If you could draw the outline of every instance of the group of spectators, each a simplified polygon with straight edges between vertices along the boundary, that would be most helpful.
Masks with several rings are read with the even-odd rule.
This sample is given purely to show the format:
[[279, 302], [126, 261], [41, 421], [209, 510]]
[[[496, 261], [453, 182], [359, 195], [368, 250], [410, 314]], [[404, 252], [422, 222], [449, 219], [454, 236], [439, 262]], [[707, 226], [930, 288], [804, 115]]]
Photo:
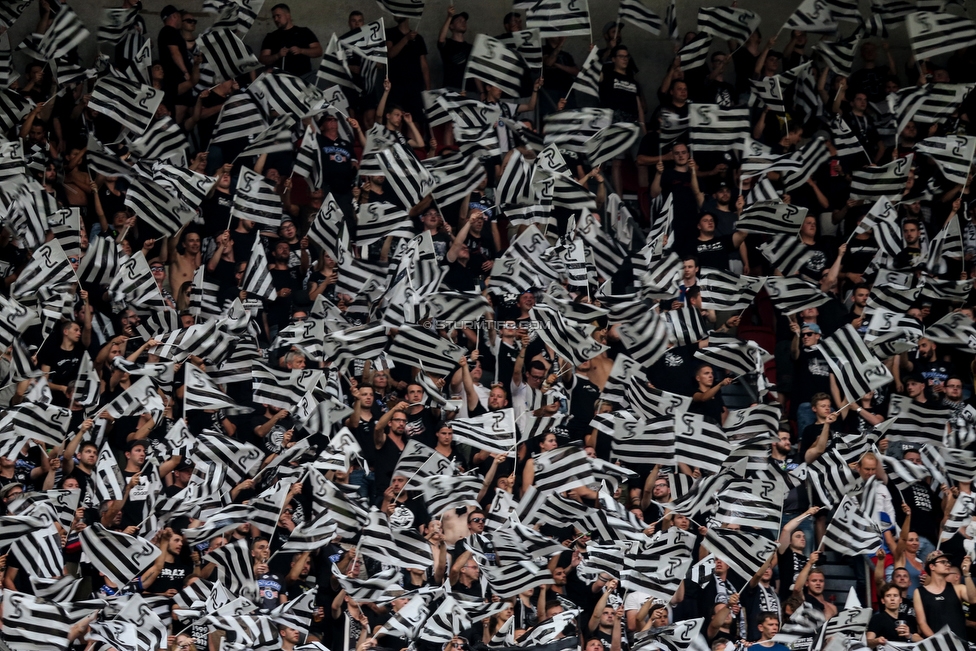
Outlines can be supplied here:
[[[155, 233], [126, 203], [127, 179], [91, 174], [86, 157], [88, 139], [113, 130], [89, 105], [92, 79], [60, 89], [51, 69], [33, 60], [13, 87], [37, 105], [7, 137], [22, 140], [31, 162], [25, 171], [64, 208], [80, 208], [82, 258], [98, 237], [114, 243], [123, 257], [143, 252], [162, 296], [183, 329], [204, 321], [190, 304], [200, 268], [222, 311], [242, 301], [262, 363], [282, 371], [325, 370], [342, 415], [316, 432], [298, 411], [256, 401], [250, 381], [220, 384], [227, 396], [246, 409], [184, 410], [183, 364], [213, 371], [213, 359], [160, 356], [153, 313], [117, 302], [104, 285], [76, 284], [67, 317], [51, 327], [49, 313], [25, 330], [1, 359], [3, 408], [41, 400], [71, 411], [62, 446], [26, 438], [0, 459], [0, 514], [13, 514], [29, 495], [54, 490], [79, 491], [78, 509], [61, 534], [63, 574], [90, 579], [91, 596], [109, 601], [140, 593], [163, 603], [171, 651], [221, 649], [223, 633], [182, 621], [174, 597], [224, 579], [206, 554], [246, 540], [257, 588], [255, 605], [262, 614], [315, 588], [315, 610], [306, 632], [281, 625], [277, 644], [286, 651], [316, 640], [331, 649], [505, 647], [552, 618], [587, 651], [627, 651], [679, 623], [703, 617], [701, 634], [710, 649], [756, 644], [781, 651], [780, 626], [805, 605], [830, 619], [843, 609], [846, 586], [827, 570], [851, 565], [862, 604], [876, 611], [865, 631], [867, 646], [923, 640], [947, 626], [957, 637], [976, 643], [976, 590], [971, 573], [976, 522], [939, 541], [956, 501], [972, 498], [971, 481], [942, 485], [929, 477], [899, 488], [886, 459], [923, 466], [920, 448], [885, 436], [853, 465], [861, 480], [877, 477], [878, 555], [828, 561], [820, 546], [832, 505], [819, 502], [804, 483], [792, 487], [784, 503], [776, 552], [755, 576], [741, 576], [720, 557], [700, 576], [689, 572], [670, 601], [627, 589], [593, 558], [593, 533], [570, 521], [540, 521], [534, 528], [566, 548], [533, 561], [551, 571], [551, 582], [503, 599], [494, 593], [485, 572], [512, 562], [494, 539], [504, 523], [491, 520], [493, 504], [517, 503], [535, 488], [540, 454], [580, 446], [592, 459], [610, 462], [613, 437], [598, 416], [625, 418], [604, 392], [625, 349], [614, 310], [634, 289], [664, 198], [673, 206], [673, 227], [663, 247], [680, 255], [681, 276], [674, 296], [644, 303], [648, 311], [698, 311], [712, 336], [754, 341], [773, 357], [764, 370], [773, 388], [761, 398], [753, 386], [694, 357], [708, 340], [669, 347], [645, 372], [650, 387], [690, 399], [690, 412], [721, 428], [733, 411], [760, 402], [779, 405], [783, 417], [765, 455], [769, 465], [787, 473], [885, 422], [893, 396], [906, 396], [934, 421], [965, 433], [976, 427], [974, 344], [946, 345], [924, 337], [884, 360], [895, 381], [863, 396], [845, 396], [817, 344], [849, 323], [863, 336], [872, 325], [874, 283], [916, 287], [934, 237], [950, 219], [959, 219], [964, 254], [928, 272], [943, 279], [976, 278], [972, 185], [948, 183], [932, 159], [915, 154], [911, 176], [895, 202], [904, 245], [902, 255], [879, 266], [877, 238], [854, 230], [874, 203], [849, 199], [852, 172], [907, 156], [924, 137], [972, 133], [973, 94], [940, 123], [909, 123], [896, 134], [884, 101], [888, 94], [917, 83], [976, 83], [976, 48], [960, 49], [945, 62], [906, 60], [899, 69], [886, 41], [865, 40], [851, 78], [840, 77], [818, 58], [805, 32], [714, 45], [706, 65], [686, 71], [677, 57], [660, 82], [643, 77], [623, 37], [636, 28], [611, 21], [602, 31], [599, 107], [613, 109], [615, 122], [638, 122], [643, 136], [630, 154], [593, 168], [579, 152], [563, 151], [571, 175], [596, 198], [596, 220], [628, 255], [613, 275], [593, 274], [598, 249], [586, 246], [590, 283], [524, 287], [511, 296], [488, 292], [494, 266], [530, 224], [514, 224], [495, 201], [495, 188], [514, 151], [533, 161], [543, 116], [575, 109], [587, 99], [569, 91], [580, 69], [565, 37], [543, 39], [543, 68], [526, 97], [506, 103], [495, 86], [463, 77], [474, 31], [495, 31], [468, 12], [449, 7], [437, 39], [445, 89], [462, 90], [522, 124], [526, 134], [498, 122], [501, 156], [483, 158], [487, 181], [456, 205], [402, 204], [384, 176], [358, 174], [359, 159], [374, 128], [423, 159], [457, 150], [449, 125], [428, 126], [423, 95], [434, 87], [425, 39], [402, 17], [386, 33], [389, 66], [385, 72], [350, 51], [346, 64], [362, 92], [348, 90], [349, 118], [329, 113], [310, 118], [322, 160], [322, 188], [293, 173], [295, 150], [237, 158], [248, 141], [210, 143], [224, 105], [266, 68], [313, 81], [323, 44], [311, 30], [294, 24], [287, 4], [269, 9], [275, 26], [256, 53], [263, 70], [209, 87], [202, 86], [197, 13], [166, 6], [153, 50], [152, 83], [166, 95], [156, 116], [170, 116], [189, 137], [188, 168], [217, 179], [194, 219], [173, 235]], [[346, 267], [308, 239], [308, 229], [330, 194], [341, 207], [354, 245], [358, 207], [381, 200], [408, 211], [415, 234], [429, 233], [446, 290], [483, 293], [492, 303], [485, 320], [431, 331], [464, 349], [446, 378], [386, 358], [356, 359], [340, 373], [323, 352], [287, 339], [303, 323], [320, 333], [378, 324], [375, 297], [336, 291]], [[797, 236], [810, 255], [797, 275], [820, 289], [828, 300], [790, 315], [779, 310], [764, 289], [742, 313], [703, 309], [700, 279], [711, 270], [764, 277], [778, 274], [758, 248], [769, 238], [735, 229], [760, 180], [740, 175], [740, 152], [691, 152], [686, 136], [670, 142], [660, 134], [663, 111], [684, 119], [695, 103], [751, 108], [751, 137], [778, 155], [795, 151], [813, 137], [824, 136], [833, 155], [781, 201], [808, 209]], [[143, 531], [154, 474], [170, 497], [192, 485], [204, 465], [191, 450], [171, 448], [167, 435], [182, 418], [193, 437], [208, 431], [260, 449], [264, 467], [307, 438], [308, 450], [281, 467], [221, 486], [224, 502], [245, 503], [280, 482], [291, 486], [271, 535], [248, 523], [196, 544], [184, 544], [183, 533], [207, 521], [199, 510], [169, 520], [160, 530]], [[425, 570], [399, 568], [383, 600], [356, 601], [339, 582], [381, 575], [390, 568], [358, 550], [356, 538], [334, 538], [307, 552], [280, 552], [292, 533], [320, 509], [307, 473], [317, 473], [359, 509], [379, 508], [393, 528], [428, 540], [435, 563]], [[711, 522], [694, 522], [671, 508], [682, 473], [699, 480], [700, 468], [638, 464], [620, 485], [594, 483], [558, 493], [565, 501], [632, 518], [646, 537], [677, 527], [694, 537], [693, 560], [709, 556], [700, 543]], [[163, 554], [129, 585], [113, 585], [81, 552], [78, 532], [95, 524], [151, 540]], [[496, 603], [490, 614], [434, 643], [389, 625], [416, 595], [438, 588], [464, 604]], [[476, 504], [431, 514], [428, 497], [400, 462], [419, 442], [424, 452], [482, 480]], [[565, 295], [575, 315], [583, 314], [603, 352], [578, 365], [560, 358], [538, 333], [532, 308]], [[505, 456], [454, 441], [451, 421], [509, 409], [521, 428], [551, 416], [553, 423]], [[777, 114], [750, 99], [750, 81], [787, 72], [813, 59], [823, 112], [806, 115], [787, 93], [787, 113]], [[275, 185], [284, 209], [275, 229], [231, 216], [240, 166], [249, 167]], [[171, 362], [172, 380], [156, 383], [163, 406], [114, 418], [102, 409], [140, 379], [141, 368]], [[954, 311], [974, 321], [975, 293], [960, 302], [918, 296], [902, 316], [922, 330]], [[0, 232], [0, 263], [5, 297], [33, 258], [13, 223]], [[265, 248], [276, 299], [262, 301], [241, 289], [255, 240]], [[100, 449], [113, 453], [125, 483], [122, 500], [99, 500], [94, 484]], [[362, 263], [395, 270], [406, 238], [390, 236], [351, 251]], [[4, 591], [36, 592], [29, 562], [8, 548], [0, 558]], [[81, 407], [73, 394], [86, 353], [100, 380], [98, 406]], [[356, 443], [336, 452], [347, 464], [323, 470], [308, 466], [344, 426]], [[612, 194], [623, 197], [636, 221], [630, 237], [621, 238], [604, 215]], [[838, 158], [829, 125], [839, 114], [865, 152]], [[111, 58], [123, 70], [147, 32], [141, 17]], [[576, 214], [557, 206], [545, 238], [573, 237]], [[502, 37], [524, 29], [524, 16], [516, 10], [504, 16]], [[57, 3], [39, 0], [42, 35]], [[17, 345], [27, 350], [32, 374], [18, 374]], [[951, 446], [976, 452], [976, 436], [960, 436]], [[82, 629], [72, 642], [78, 649], [95, 643]], [[348, 30], [364, 26], [363, 12], [348, 15]], [[0, 442], [20, 434], [6, 420]], [[770, 171], [764, 180], [779, 188], [780, 174]]]

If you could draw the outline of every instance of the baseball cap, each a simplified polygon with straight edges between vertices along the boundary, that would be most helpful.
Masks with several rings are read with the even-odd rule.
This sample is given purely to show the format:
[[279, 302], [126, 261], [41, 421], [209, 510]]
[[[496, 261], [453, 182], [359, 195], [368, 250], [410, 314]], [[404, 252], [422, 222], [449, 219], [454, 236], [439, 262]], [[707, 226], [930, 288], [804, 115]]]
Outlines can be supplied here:
[[160, 15], [161, 19], [164, 21], [171, 15], [174, 13], [181, 13], [181, 11], [172, 5], [167, 5], [161, 10]]
[[618, 27], [618, 31], [623, 28], [623, 24], [616, 21], [608, 21], [603, 27], [602, 33], [605, 34], [609, 33], [610, 30], [616, 26]]
[[130, 451], [134, 448], [140, 446], [144, 448], [148, 448], [146, 441], [142, 439], [135, 439], [127, 442], [125, 446], [125, 451]]
[[469, 20], [469, 16], [468, 12], [466, 12], [462, 11], [462, 12], [457, 13], [452, 17], [451, 21], [453, 24], [453, 21], [462, 16], [465, 20]]
[[801, 331], [806, 330], [817, 334], [821, 334], [821, 329], [818, 324], [812, 323], [807, 323], [802, 325]]
[[13, 490], [18, 488], [24, 491], [24, 485], [18, 482], [12, 482], [0, 488], [0, 499], [6, 498]]
[[922, 374], [917, 372], [913, 372], [907, 377], [907, 382], [914, 382], [922, 384], [926, 384], [926, 380]]

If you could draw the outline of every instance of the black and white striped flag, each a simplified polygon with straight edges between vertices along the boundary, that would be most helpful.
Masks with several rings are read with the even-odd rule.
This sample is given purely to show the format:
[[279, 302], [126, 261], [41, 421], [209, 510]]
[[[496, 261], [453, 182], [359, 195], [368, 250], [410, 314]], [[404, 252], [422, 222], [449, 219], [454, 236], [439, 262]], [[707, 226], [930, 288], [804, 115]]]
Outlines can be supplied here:
[[803, 243], [797, 235], [777, 235], [771, 240], [758, 247], [765, 258], [769, 261], [771, 269], [778, 270], [787, 277], [796, 275], [814, 255], [813, 251]]
[[121, 160], [115, 153], [108, 150], [97, 140], [93, 137], [89, 135], [86, 157], [90, 169], [94, 172], [107, 176], [114, 176], [128, 178], [132, 176], [135, 172], [129, 165]]
[[552, 575], [546, 566], [540, 567], [531, 562], [522, 561], [508, 564], [501, 567], [487, 566], [482, 568], [493, 593], [504, 599], [552, 582]]
[[780, 81], [780, 76], [775, 75], [756, 80], [750, 80], [753, 95], [760, 100], [774, 113], [782, 114], [786, 112], [783, 95], [783, 90]]
[[[306, 179], [311, 189], [320, 189], [323, 184], [323, 168], [322, 149], [319, 145], [312, 125], [307, 125], [295, 158], [293, 172]], [[327, 250], [334, 251], [334, 247]]]
[[396, 145], [378, 152], [377, 156], [386, 181], [391, 187], [404, 206], [411, 207], [416, 205], [426, 196], [430, 193], [434, 185], [434, 179], [413, 154], [400, 144]]
[[929, 244], [924, 263], [929, 273], [934, 274], [939, 273], [944, 267], [944, 258], [959, 259], [963, 254], [963, 243], [959, 223], [955, 216], [951, 216]]
[[486, 450], [493, 454], [506, 454], [514, 448], [516, 431], [513, 409], [509, 408], [503, 410], [490, 412], [479, 416], [467, 418], [457, 418], [451, 421], [454, 439], [461, 443], [465, 443], [479, 450]]
[[[799, 466], [805, 470], [807, 484], [825, 505], [837, 504], [850, 492], [854, 489], [859, 479], [837, 447], [830, 449], [810, 464]], [[797, 473], [801, 478], [804, 472]]]
[[611, 447], [610, 461], [628, 466], [652, 465], [656, 464], [673, 465], [675, 452], [674, 429], [674, 418], [668, 418], [628, 420], [620, 417], [614, 417], [613, 436]]
[[464, 78], [478, 79], [485, 83], [500, 88], [504, 97], [518, 98], [521, 96], [521, 81], [525, 70], [518, 53], [514, 51], [498, 40], [483, 34], [478, 34], [468, 57]]
[[727, 564], [742, 577], [751, 577], [755, 575], [776, 549], [776, 542], [759, 534], [743, 530], [710, 527], [701, 543], [703, 547]]
[[851, 184], [851, 199], [872, 200], [882, 197], [894, 198], [900, 195], [904, 189], [912, 165], [913, 153], [882, 166], [866, 167], [853, 172]]
[[830, 124], [832, 138], [832, 142], [837, 152], [837, 157], [843, 158], [850, 156], [867, 155], [860, 141], [840, 114], [836, 114]]
[[675, 527], [665, 531], [659, 532], [649, 539], [645, 538], [629, 552], [624, 557], [623, 569], [620, 575], [620, 584], [626, 590], [631, 590], [649, 594], [653, 599], [671, 600], [692, 564], [692, 547], [695, 537]]
[[[874, 554], [881, 544], [881, 532], [874, 518], [867, 516], [860, 511], [856, 499], [846, 494], [839, 504], [827, 526], [821, 546], [847, 556], [858, 556], [866, 554]], [[875, 506], [872, 504], [867, 506], [873, 511]]]
[[392, 530], [384, 513], [374, 509], [369, 513], [367, 523], [363, 528], [359, 545], [363, 554], [385, 564], [403, 568], [426, 569], [434, 565], [430, 544], [412, 530]]
[[274, 123], [253, 139], [237, 156], [256, 156], [264, 153], [289, 152], [293, 150], [293, 137], [292, 132], [297, 120], [294, 115], [284, 114], [277, 117]]
[[97, 405], [100, 399], [100, 379], [89, 354], [86, 351], [82, 356], [79, 366], [79, 369], [72, 396], [73, 401], [85, 407], [91, 407]]
[[880, 197], [868, 213], [862, 218], [854, 232], [855, 235], [872, 231], [879, 246], [886, 255], [893, 258], [901, 252], [904, 246], [897, 211], [887, 197]]
[[275, 186], [261, 175], [246, 167], [242, 166], [239, 174], [230, 217], [253, 221], [260, 226], [269, 226], [276, 230], [280, 224], [283, 213], [281, 198], [275, 191]]
[[765, 286], [775, 307], [786, 315], [791, 315], [811, 307], [816, 307], [829, 301], [830, 297], [820, 291], [819, 286], [797, 277], [775, 276], [767, 276]]
[[702, 340], [708, 335], [703, 319], [696, 309], [688, 306], [680, 309], [667, 311], [665, 315], [671, 336], [675, 341], [677, 346], [683, 346], [692, 344]]
[[112, 76], [104, 76], [97, 81], [91, 95], [89, 106], [92, 110], [105, 115], [138, 134], [142, 134], [150, 125], [163, 98], [163, 91]]
[[706, 269], [700, 276], [699, 285], [701, 289], [702, 307], [704, 309], [740, 312], [752, 304], [754, 299], [765, 283], [765, 278], [731, 274], [723, 271], [712, 269]]
[[451, 152], [439, 157], [426, 159], [423, 163], [430, 173], [434, 182], [432, 193], [436, 202], [439, 206], [447, 206], [463, 200], [468, 194], [477, 189], [487, 176], [484, 166], [476, 157], [466, 155], [460, 152]]
[[164, 187], [168, 188], [179, 197], [181, 201], [193, 209], [197, 209], [206, 197], [210, 194], [217, 182], [217, 178], [193, 171], [183, 167], [157, 162], [153, 168], [153, 180]]
[[130, 180], [124, 203], [148, 226], [161, 235], [168, 237], [174, 235], [195, 216], [195, 211], [178, 199], [178, 194], [156, 182], [134, 175]]
[[241, 280], [241, 289], [250, 294], [272, 301], [279, 297], [274, 287], [274, 281], [268, 268], [268, 257], [264, 250], [264, 246], [261, 242], [261, 238], [257, 237], [251, 247], [251, 259], [247, 261], [247, 266], [244, 271], [244, 276]]
[[317, 246], [329, 254], [332, 259], [339, 259], [338, 250], [341, 230], [343, 226], [343, 213], [331, 192], [323, 200], [321, 209], [314, 217], [307, 233], [310, 240]]
[[249, 547], [247, 539], [242, 539], [227, 544], [207, 554], [202, 560], [206, 563], [213, 563], [217, 568], [217, 581], [233, 594], [237, 594], [249, 598], [255, 598], [257, 590]]
[[706, 151], [726, 152], [741, 146], [750, 130], [749, 108], [726, 109], [714, 104], [700, 104], [690, 107], [689, 112], [690, 143], [693, 152]]
[[948, 181], [955, 184], [965, 184], [967, 179], [976, 148], [976, 138], [956, 135], [929, 137], [915, 145], [915, 149], [918, 153], [927, 154], [933, 158]]
[[161, 310], [166, 309], [166, 304], [159, 290], [159, 286], [154, 279], [143, 251], [138, 251], [127, 260], [119, 265], [119, 272], [110, 283], [108, 289], [114, 300], [129, 303], [135, 306]]
[[23, 593], [5, 589], [3, 595], [2, 631], [5, 644], [14, 651], [58, 651], [70, 647], [69, 638], [72, 627], [76, 622], [61, 605]]
[[545, 145], [555, 144], [561, 149], [580, 152], [585, 152], [587, 141], [598, 132], [611, 125], [613, 116], [612, 109], [586, 108], [558, 112], [545, 117], [544, 139]]
[[859, 39], [856, 35], [849, 38], [831, 41], [821, 40], [814, 47], [814, 51], [819, 54], [828, 68], [837, 74], [848, 78], [852, 71], [855, 57], [858, 47]]
[[79, 17], [71, 7], [62, 3], [39, 43], [37, 49], [40, 59], [50, 61], [66, 55], [86, 40], [90, 34]]
[[704, 417], [698, 414], [685, 413], [675, 419], [675, 461], [699, 469], [704, 473], [713, 474], [719, 472], [721, 465], [728, 456], [731, 448], [726, 435], [718, 426], [704, 420]]
[[139, 14], [139, 8], [134, 6], [130, 8], [107, 8], [101, 10], [101, 18], [96, 35], [97, 42], [117, 45], [135, 25]]
[[11, 287], [10, 296], [18, 301], [27, 298], [34, 298], [38, 292], [44, 289], [54, 292], [67, 291], [70, 284], [78, 281], [74, 271], [57, 238], [43, 244], [35, 250], [28, 265], [22, 270]]
[[313, 111], [312, 104], [316, 103], [316, 98], [320, 98], [324, 109], [324, 94], [316, 89], [312, 89], [299, 77], [273, 69], [264, 73], [248, 86], [247, 91], [269, 112], [274, 111], [281, 115], [289, 114], [298, 117], [305, 117], [311, 115]]
[[893, 377], [887, 367], [870, 352], [858, 333], [852, 325], [848, 324], [820, 342], [817, 348], [821, 351], [835, 376], [843, 396], [848, 401], [856, 401], [864, 395], [893, 381]]
[[575, 36], [589, 36], [591, 32], [590, 16], [587, 0], [539, 0], [526, 10], [526, 29], [538, 29], [541, 39]]
[[214, 72], [213, 84], [218, 84], [260, 68], [260, 63], [250, 50], [232, 30], [226, 28], [210, 29], [201, 36], [199, 44], [200, 48]]
[[80, 539], [83, 551], [94, 566], [119, 586], [125, 586], [143, 571], [148, 568], [161, 553], [160, 549], [145, 539], [105, 529], [101, 524], [96, 523], [80, 531]]
[[[781, 524], [783, 505], [789, 489], [784, 481], [771, 477], [757, 477], [742, 479], [732, 479], [717, 495], [718, 506], [715, 517], [717, 521], [723, 524], [759, 529], [771, 530], [778, 533]], [[769, 441], [762, 444], [768, 450]]]
[[131, 140], [129, 144], [129, 152], [138, 159], [147, 161], [161, 159], [173, 161], [182, 161], [189, 144], [185, 131], [169, 116], [161, 116], [153, 121], [144, 133]]
[[906, 16], [906, 26], [913, 53], [917, 60], [925, 60], [976, 45], [976, 24], [971, 20], [949, 13], [936, 13], [928, 11], [919, 11]]
[[340, 39], [340, 44], [351, 49], [361, 56], [376, 63], [387, 65], [386, 31], [383, 17], [375, 21], [367, 24]]
[[759, 26], [762, 18], [754, 12], [742, 9], [717, 6], [719, 7], [703, 7], [698, 9], [698, 31], [706, 33], [724, 40], [736, 40], [742, 45]]
[[764, 201], [754, 203], [743, 212], [736, 224], [736, 229], [745, 232], [759, 234], [796, 236], [807, 214], [808, 209], [779, 201]]
[[397, 17], [413, 18], [417, 19], [421, 19], [425, 6], [425, 0], [376, 0], [379, 5]]
[[434, 474], [419, 481], [424, 501], [429, 513], [434, 517], [439, 517], [449, 510], [478, 505], [477, 496], [484, 482], [479, 476]]
[[599, 98], [600, 94], [600, 82], [603, 72], [603, 63], [602, 59], [598, 54], [598, 49], [594, 47], [590, 50], [577, 75], [570, 89], [567, 94], [575, 91]]
[[[654, 35], [660, 34], [662, 23], [661, 17], [646, 7], [638, 0], [620, 0], [618, 12], [618, 18], [626, 20], [635, 26]], [[688, 69], [682, 60], [682, 68], [686, 70]]]
[[240, 410], [239, 406], [217, 387], [213, 380], [202, 370], [198, 368], [193, 364], [189, 362], [185, 364], [186, 374], [185, 378], [184, 411], [199, 410], [227, 409]]
[[267, 127], [267, 123], [261, 108], [251, 95], [246, 92], [239, 92], [229, 96], [221, 108], [211, 140], [215, 144], [240, 139], [248, 139], [255, 137]]
[[5, 134], [16, 126], [21, 123], [22, 119], [30, 112], [35, 105], [35, 101], [12, 90], [4, 88], [0, 88], [0, 126]]
[[196, 461], [213, 464], [225, 470], [227, 479], [235, 485], [244, 479], [253, 476], [259, 467], [265, 455], [262, 451], [253, 445], [211, 432], [204, 432], [197, 435], [195, 445], [191, 457]]
[[837, 31], [838, 25], [833, 16], [828, 5], [822, 0], [803, 0], [799, 6], [785, 23], [782, 29], [790, 29], [813, 33], [832, 34]]
[[782, 177], [785, 192], [789, 192], [802, 185], [816, 172], [818, 168], [829, 160], [830, 153], [822, 136], [809, 141], [803, 148], [790, 155], [798, 164], [798, 168], [794, 171], [785, 171]]
[[[976, 513], [976, 498], [971, 494], [967, 494], [961, 493], [952, 508], [942, 528], [940, 535], [940, 542], [944, 542], [955, 536], [961, 528], [967, 527]], [[969, 481], [972, 477], [972, 467], [970, 467], [969, 478], [963, 481]]]
[[334, 85], [352, 89], [358, 92], [363, 91], [354, 82], [346, 61], [346, 53], [334, 32], [328, 44], [323, 53], [316, 76], [315, 85], [320, 89], [324, 90]]
[[322, 377], [324, 371], [309, 369], [276, 369], [269, 367], [258, 361], [254, 361], [252, 368], [252, 384], [255, 403], [273, 406], [288, 410], [292, 410]]
[[534, 486], [538, 492], [543, 493], [547, 491], [556, 490], [562, 491], [577, 487], [586, 485], [591, 481], [592, 473], [592, 465], [583, 449], [567, 447], [554, 450], [541, 454], [535, 458], [535, 475]]
[[541, 40], [538, 29], [527, 29], [504, 35], [498, 39], [500, 41], [508, 47], [518, 53], [530, 70], [541, 70], [543, 63]]
[[946, 430], [945, 425], [948, 413], [945, 409], [938, 405], [930, 406], [915, 402], [906, 396], [895, 394], [891, 396], [888, 417], [894, 420], [887, 432], [892, 441], [896, 438], [911, 443], [922, 444], [942, 445], [944, 435]]
[[531, 318], [540, 323], [545, 324], [538, 332], [540, 336], [560, 357], [569, 361], [575, 366], [581, 364], [605, 351], [607, 347], [593, 339], [591, 335], [595, 328], [594, 324], [580, 324], [564, 318], [560, 313], [547, 307], [540, 305], [530, 310]]
[[119, 468], [114, 454], [108, 446], [104, 444], [97, 458], [95, 474], [93, 478], [93, 487], [95, 495], [99, 502], [123, 499], [125, 481]]
[[[680, 61], [682, 70], [688, 70], [697, 68], [706, 64], [711, 46], [713, 37], [705, 33], [701, 33], [693, 40], [681, 47], [676, 56]], [[662, 122], [662, 140], [665, 135], [665, 129], [663, 119]]]
[[57, 212], [57, 201], [51, 194], [47, 193], [42, 185], [32, 179], [15, 186], [11, 193], [9, 209], [9, 223], [27, 248], [35, 249], [45, 242], [51, 216]]
[[922, 288], [920, 287], [910, 288], [886, 284], [875, 284], [871, 289], [868, 300], [868, 306], [886, 312], [896, 314], [903, 314], [914, 304]]
[[357, 216], [356, 244], [360, 246], [367, 246], [378, 240], [391, 236], [410, 238], [414, 236], [412, 224], [408, 213], [392, 203], [384, 202], [371, 202], [360, 205]]
[[732, 339], [737, 343], [719, 344], [713, 344], [695, 352], [695, 358], [711, 365], [741, 376], [756, 373], [762, 373], [763, 365], [772, 358], [754, 341], [743, 342]]
[[445, 377], [451, 374], [456, 368], [459, 360], [464, 353], [463, 349], [452, 342], [418, 325], [404, 324], [399, 330], [387, 352], [388, 357], [393, 361], [420, 368], [434, 376]]
[[21, 178], [26, 172], [27, 161], [25, 157], [23, 141], [19, 139], [13, 141], [0, 144], [0, 180], [6, 180], [16, 178]]
[[630, 150], [641, 134], [640, 124], [623, 122], [611, 126], [601, 131], [588, 142], [587, 153], [591, 167], [597, 167]]

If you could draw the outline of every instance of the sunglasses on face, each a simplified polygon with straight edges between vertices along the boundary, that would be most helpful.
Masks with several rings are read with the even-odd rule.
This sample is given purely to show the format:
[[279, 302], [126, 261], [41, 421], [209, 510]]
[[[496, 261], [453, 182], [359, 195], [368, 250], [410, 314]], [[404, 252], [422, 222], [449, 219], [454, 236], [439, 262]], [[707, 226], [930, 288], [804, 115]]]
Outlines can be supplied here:
[[187, 19], [183, 19], [183, 23], [197, 24], [197, 19], [191, 18]]
[[151, 266], [150, 269], [153, 272], [162, 272], [165, 270], [163, 266]]
[[483, 524], [486, 520], [483, 518], [473, 518], [469, 521], [472, 523], [479, 524]]
[[75, 264], [79, 262], [79, 259], [75, 257], [68, 258], [70, 263]]

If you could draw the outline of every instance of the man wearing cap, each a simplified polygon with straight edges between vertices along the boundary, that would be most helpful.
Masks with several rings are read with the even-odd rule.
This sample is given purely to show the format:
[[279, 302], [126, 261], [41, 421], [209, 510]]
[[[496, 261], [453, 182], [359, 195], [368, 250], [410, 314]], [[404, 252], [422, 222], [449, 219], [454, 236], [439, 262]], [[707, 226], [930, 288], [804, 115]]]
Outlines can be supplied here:
[[830, 381], [830, 368], [821, 352], [814, 349], [821, 339], [821, 328], [815, 323], [803, 323], [802, 327], [793, 317], [790, 321], [790, 327], [794, 334], [791, 346], [791, 354], [794, 360], [793, 394], [791, 402], [796, 405], [795, 417], [798, 431], [802, 433], [806, 426], [813, 424], [815, 417], [811, 409], [811, 396], [821, 392], [831, 396]]
[[0, 515], [6, 515], [7, 511], [8, 505], [22, 496], [24, 491], [24, 484], [15, 481], [5, 484], [0, 490]]
[[176, 114], [176, 98], [190, 90], [195, 82], [192, 78], [192, 71], [187, 68], [188, 52], [181, 30], [182, 24], [182, 12], [172, 5], [167, 5], [160, 13], [163, 24], [157, 39], [160, 62], [163, 68], [164, 77], [163, 81], [164, 103], [176, 120], [180, 123], [182, 116]]
[[454, 90], [466, 90], [469, 97], [477, 97], [483, 94], [484, 90], [482, 81], [475, 79], [469, 79], [466, 85], [464, 79], [465, 67], [473, 46], [465, 41], [465, 36], [469, 14], [465, 12], [457, 12], [452, 4], [447, 7], [447, 16], [440, 30], [437, 47], [442, 59], [443, 69], [443, 87]]
[[976, 603], [976, 586], [971, 575], [972, 560], [967, 555], [963, 560], [960, 567], [964, 583], [955, 585], [947, 581], [952, 565], [950, 560], [943, 551], [935, 550], [926, 557], [925, 570], [929, 577], [928, 582], [916, 589], [913, 599], [920, 634], [925, 637], [931, 637], [940, 631], [943, 627], [948, 626], [951, 632], [961, 639], [966, 639], [966, 622], [962, 602]]
[[262, 43], [259, 61], [263, 64], [303, 78], [308, 82], [313, 72], [311, 59], [322, 55], [322, 46], [310, 28], [294, 26], [288, 4], [278, 3], [272, 9], [272, 17], [277, 29], [267, 34]]

